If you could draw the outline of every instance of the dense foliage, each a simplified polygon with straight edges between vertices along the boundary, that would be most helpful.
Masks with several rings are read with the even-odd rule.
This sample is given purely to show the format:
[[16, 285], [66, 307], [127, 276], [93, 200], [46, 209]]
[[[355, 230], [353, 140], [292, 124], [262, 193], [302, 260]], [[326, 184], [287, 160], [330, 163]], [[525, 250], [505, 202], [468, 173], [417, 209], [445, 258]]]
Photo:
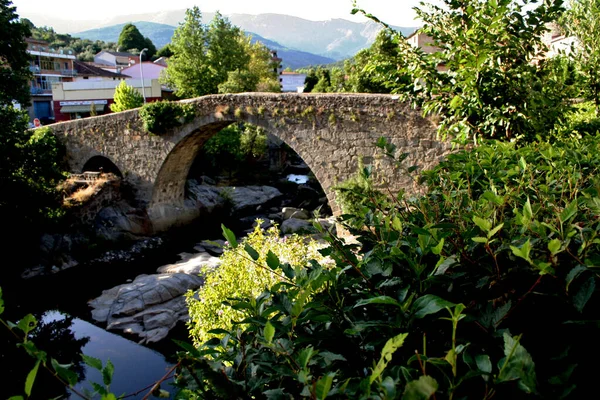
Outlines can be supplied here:
[[207, 27], [202, 22], [202, 15], [197, 6], [187, 10], [185, 20], [175, 31], [170, 48], [173, 53], [163, 76], [163, 82], [174, 88], [176, 95], [182, 98], [190, 98], [213, 93], [248, 90], [255, 91], [261, 82], [263, 88], [277, 87], [273, 70], [268, 68], [270, 60], [266, 48], [260, 44], [251, 45], [249, 40], [243, 32], [220, 14], [216, 13], [214, 18]]
[[[421, 177], [430, 189], [425, 196], [412, 199], [400, 195], [397, 199], [370, 199], [358, 214], [344, 216], [349, 230], [358, 237], [359, 244], [350, 245], [331, 235], [329, 248], [320, 251], [337, 262], [335, 268], [325, 269], [317, 261], [295, 269], [278, 260], [267, 261], [266, 267], [287, 277], [255, 298], [229, 299], [225, 305], [246, 315], [233, 329], [213, 331], [220, 337], [188, 351], [189, 368], [179, 376], [191, 398], [386, 398], [426, 399], [437, 395], [443, 398], [568, 398], [583, 398], [596, 385], [587, 378], [600, 352], [594, 342], [598, 334], [597, 274], [600, 195], [597, 182], [599, 137], [565, 143], [534, 143], [517, 149], [514, 144], [490, 143], [469, 151], [459, 151]], [[253, 249], [245, 247], [246, 256], [259, 260]], [[389, 154], [395, 151], [389, 144], [378, 143]], [[234, 243], [233, 250], [245, 251]]]
[[598, 17], [600, 14], [600, 0], [572, 0], [562, 22], [563, 28], [569, 35], [575, 36], [577, 40], [574, 44], [572, 50], [573, 55], [577, 62], [583, 81], [582, 90], [587, 99], [594, 102], [595, 106], [596, 117], [600, 118], [600, 72], [597, 67], [600, 63], [600, 20]]
[[119, 51], [126, 51], [135, 54], [139, 53], [142, 49], [146, 48], [147, 50], [143, 55], [143, 60], [140, 61], [151, 59], [155, 56], [157, 49], [148, 37], [144, 37], [134, 24], [128, 23], [123, 28], [118, 39], [118, 45]]
[[62, 150], [56, 139], [48, 129], [27, 130], [28, 120], [26, 112], [17, 107], [15, 103], [19, 103], [23, 108], [29, 104], [29, 82], [31, 75], [29, 68], [29, 58], [26, 52], [25, 38], [29, 35], [29, 27], [19, 22], [10, 1], [0, 1], [0, 29], [2, 33], [0, 43], [0, 120], [2, 124], [0, 131], [0, 217], [5, 227], [11, 234], [0, 243], [0, 248], [32, 255], [30, 247], [35, 243], [36, 237], [59, 212], [59, 197], [55, 186], [63, 176], [61, 172]]
[[280, 237], [281, 233], [277, 227], [273, 227], [264, 232], [257, 223], [255, 230], [243, 239], [240, 245], [252, 248], [258, 255], [256, 262], [246, 254], [227, 245], [221, 258], [221, 264], [217, 269], [205, 271], [205, 285], [196, 292], [189, 291], [186, 296], [190, 317], [188, 324], [190, 335], [194, 343], [199, 346], [213, 336], [207, 333], [214, 329], [230, 330], [234, 323], [244, 318], [244, 312], [223, 304], [224, 299], [231, 298], [252, 298], [257, 296], [262, 292], [264, 287], [270, 287], [281, 281], [283, 277], [272, 270], [262, 266], [276, 258], [290, 264], [292, 268], [301, 267], [318, 256], [316, 243], [312, 241], [305, 241], [302, 237], [295, 235], [287, 237]]
[[136, 89], [126, 83], [123, 79], [116, 88], [114, 96], [114, 102], [110, 106], [111, 111], [115, 112], [119, 112], [135, 108], [141, 107], [144, 103], [144, 99], [141, 93]]
[[145, 104], [140, 110], [139, 115], [143, 122], [144, 128], [148, 132], [156, 134], [163, 134], [171, 129], [182, 125], [187, 122], [191, 121], [195, 116], [195, 110], [193, 104], [188, 104], [166, 101], [159, 101]]
[[117, 51], [117, 44], [113, 42], [106, 42], [98, 40], [95, 41], [73, 37], [69, 34], [60, 34], [54, 31], [53, 27], [37, 27], [30, 21], [24, 18], [20, 21], [31, 30], [31, 36], [35, 39], [43, 40], [48, 42], [51, 48], [57, 50], [61, 49], [66, 52], [71, 51], [76, 55], [79, 60], [84, 61], [94, 61], [94, 55], [103, 50], [112, 51]]
[[238, 123], [240, 124], [233, 124], [223, 129], [209, 139], [202, 148], [200, 153], [193, 167], [193, 173], [201, 173], [215, 176], [223, 172], [227, 173], [229, 176], [238, 175], [252, 172], [253, 166], [264, 159], [267, 152], [267, 136], [264, 129], [250, 124]]

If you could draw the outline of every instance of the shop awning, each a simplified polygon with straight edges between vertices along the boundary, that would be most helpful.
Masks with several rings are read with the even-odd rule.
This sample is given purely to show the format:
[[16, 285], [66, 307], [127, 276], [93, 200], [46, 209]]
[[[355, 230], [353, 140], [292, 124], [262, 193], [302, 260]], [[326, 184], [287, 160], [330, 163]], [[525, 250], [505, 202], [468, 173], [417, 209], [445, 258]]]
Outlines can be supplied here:
[[[67, 113], [89, 113], [91, 109], [91, 105], [68, 105], [70, 106], [65, 106], [61, 107], [60, 112], [64, 114]], [[102, 104], [95, 104], [96, 113], [97, 112], [103, 112], [106, 105]]]

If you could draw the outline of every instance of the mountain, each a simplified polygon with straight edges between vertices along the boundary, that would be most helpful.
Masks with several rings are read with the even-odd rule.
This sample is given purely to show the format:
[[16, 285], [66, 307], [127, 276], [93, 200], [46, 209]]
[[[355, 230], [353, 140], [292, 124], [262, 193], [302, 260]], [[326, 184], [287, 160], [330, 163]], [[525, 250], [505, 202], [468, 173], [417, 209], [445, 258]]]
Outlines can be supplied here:
[[[288, 67], [295, 69], [311, 65], [326, 64], [336, 61], [333, 59], [302, 51], [290, 49], [274, 41], [262, 37], [252, 32], [247, 32], [252, 38], [252, 42], [261, 42], [271, 50], [277, 50], [279, 58], [282, 58], [282, 64], [284, 68]], [[158, 49], [169, 43], [176, 28], [169, 25], [143, 21], [133, 22], [133, 23], [144, 37], [149, 37]], [[125, 23], [121, 23], [116, 25], [94, 29], [74, 34], [74, 36], [84, 39], [97, 40], [102, 40], [106, 42], [116, 42]]]
[[[175, 29], [175, 27], [170, 25], [144, 21], [132, 22], [144, 37], [149, 37], [158, 50], [170, 42]], [[73, 34], [74, 37], [78, 37], [82, 39], [97, 40], [101, 40], [107, 42], [117, 42], [121, 32], [126, 23], [123, 23], [115, 25], [99, 28]]]
[[252, 32], [247, 32], [252, 38], [252, 42], [260, 42], [271, 50], [276, 50], [279, 58], [282, 58], [282, 64], [283, 68], [290, 68], [294, 70], [300, 68], [312, 65], [316, 65], [329, 64], [336, 61], [334, 59], [317, 55], [307, 52], [290, 49], [276, 42], [264, 38]]
[[[266, 39], [274, 41], [291, 50], [298, 50], [338, 60], [353, 56], [360, 50], [370, 46], [378, 32], [381, 30], [381, 26], [372, 21], [361, 23], [340, 19], [335, 19], [324, 21], [312, 21], [287, 15], [275, 14], [261, 14], [257, 15], [241, 14], [225, 15], [235, 24], [247, 32], [252, 32]], [[157, 13], [115, 16], [109, 20], [98, 23], [97, 27], [119, 29], [114, 26], [122, 26], [129, 21], [145, 21], [149, 27], [154, 26], [161, 30], [166, 26], [174, 27], [184, 20], [185, 10], [174, 10]], [[152, 31], [145, 31], [135, 23], [144, 36], [150, 37], [158, 49], [165, 43], [163, 37], [166, 37], [166, 32], [161, 33], [155, 42]], [[405, 35], [413, 32], [417, 28], [411, 27], [394, 27]], [[213, 18], [214, 13], [203, 13], [203, 20], [207, 23]], [[89, 31], [77, 33], [73, 36], [88, 37]], [[98, 35], [104, 31], [94, 29]], [[37, 25], [36, 21], [32, 19], [33, 23]], [[113, 40], [118, 38], [118, 33]]]

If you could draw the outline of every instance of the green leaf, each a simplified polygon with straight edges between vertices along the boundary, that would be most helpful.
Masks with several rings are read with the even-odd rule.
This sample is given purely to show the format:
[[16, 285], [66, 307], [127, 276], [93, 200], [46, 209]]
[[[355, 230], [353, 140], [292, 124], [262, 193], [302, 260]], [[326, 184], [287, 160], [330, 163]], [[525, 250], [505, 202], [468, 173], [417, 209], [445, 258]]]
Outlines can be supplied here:
[[344, 357], [338, 354], [333, 353], [325, 351], [319, 353], [320, 357], [325, 361], [326, 365], [330, 365], [335, 361], [347, 361]]
[[488, 355], [479, 355], [475, 357], [475, 361], [478, 369], [483, 372], [490, 374], [492, 371], [492, 364]]
[[107, 360], [107, 361], [104, 368], [102, 369], [102, 373], [103, 381], [106, 386], [108, 386], [111, 384], [114, 371], [114, 366], [110, 360]]
[[442, 238], [436, 246], [431, 248], [432, 253], [436, 255], [440, 255], [444, 245], [444, 239]]
[[333, 378], [335, 377], [335, 373], [330, 373], [317, 381], [315, 389], [315, 393], [317, 400], [321, 400], [326, 398], [330, 391], [332, 386]]
[[497, 232], [501, 230], [504, 225], [504, 223], [501, 223], [490, 231], [487, 235], [488, 238], [492, 238]]
[[419, 319], [431, 314], [437, 313], [438, 311], [455, 305], [454, 303], [445, 300], [437, 296], [428, 294], [417, 299], [414, 303], [412, 307], [413, 316]]
[[23, 396], [10, 396], [12, 397], [8, 398], [8, 400], [24, 400]]
[[369, 304], [385, 304], [394, 305], [398, 307], [401, 307], [401, 305], [398, 301], [391, 297], [387, 296], [379, 296], [377, 297], [370, 298], [368, 299], [364, 299], [359, 301], [355, 304], [354, 308], [362, 306]]
[[17, 326], [20, 330], [24, 332], [25, 336], [27, 336], [37, 325], [37, 321], [35, 317], [31, 314], [28, 314], [19, 321], [18, 320]]
[[256, 261], [259, 259], [259, 253], [252, 247], [248, 244], [246, 243], [244, 248], [245, 250], [255, 262]]
[[3, 313], [5, 308], [4, 307], [4, 302], [2, 296], [2, 289], [0, 286], [0, 316]]
[[504, 332], [504, 351], [505, 357], [499, 363], [500, 371], [496, 380], [499, 383], [515, 380], [519, 380], [519, 387], [524, 391], [528, 393], [536, 393], [536, 380], [535, 365], [530, 355], [520, 343], [520, 336], [513, 338], [508, 332]]
[[276, 270], [280, 265], [280, 261], [276, 254], [274, 254], [270, 249], [267, 255], [266, 260], [267, 264], [272, 270]]
[[485, 191], [481, 197], [487, 200], [492, 203], [493, 203], [497, 205], [502, 205], [504, 202], [504, 198], [499, 196], [494, 193], [490, 191]]
[[588, 270], [587, 266], [582, 265], [578, 265], [572, 269], [567, 275], [566, 279], [566, 289], [568, 293], [569, 289], [569, 288], [573, 280], [578, 277], [581, 273]]
[[547, 243], [548, 250], [551, 252], [552, 256], [553, 255], [559, 252], [562, 242], [558, 239], [554, 239]]
[[438, 388], [438, 384], [436, 380], [432, 377], [423, 375], [417, 380], [412, 381], [407, 384], [404, 391], [402, 399], [405, 400], [419, 400], [430, 399], [434, 395]]
[[404, 333], [396, 336], [388, 340], [384, 346], [382, 350], [381, 356], [379, 361], [375, 367], [372, 374], [369, 379], [369, 383], [371, 384], [377, 379], [378, 379], [385, 369], [387, 365], [392, 359], [393, 354], [396, 350], [402, 346], [408, 334]]
[[275, 327], [269, 322], [271, 321], [267, 321], [267, 322], [264, 329], [264, 340], [269, 344], [271, 344], [275, 333]]
[[573, 216], [577, 213], [577, 200], [574, 200], [561, 212], [560, 217], [561, 222], [563, 223], [567, 221]]
[[448, 269], [448, 268], [457, 263], [456, 262], [457, 256], [453, 255], [445, 259], [442, 255], [436, 265], [433, 275], [443, 275]]
[[393, 216], [395, 217], [392, 220], [392, 228], [395, 230], [399, 232], [402, 232], [402, 224], [400, 220], [397, 216]]
[[232, 248], [237, 248], [238, 244], [235, 235], [232, 231], [225, 227], [225, 225], [221, 224], [222, 231], [224, 238], [228, 241]]
[[521, 156], [518, 163], [519, 163], [519, 168], [520, 166], [521, 171], [525, 171], [527, 168], [527, 164], [524, 158]]
[[306, 368], [312, 357], [318, 353], [319, 352], [315, 352], [312, 346], [308, 346], [310, 347], [305, 348], [301, 351], [300, 352], [298, 356], [298, 363], [301, 367], [302, 369], [306, 369]]
[[510, 247], [514, 255], [518, 257], [522, 258], [531, 263], [532, 262], [530, 258], [531, 245], [529, 239], [520, 247], [522, 248], [518, 248], [516, 247], [511, 245]]
[[28, 397], [32, 395], [31, 394], [32, 389], [38, 370], [41, 360], [37, 360], [37, 361], [31, 371], [28, 373], [25, 384], [25, 390], [24, 388], [25, 393]]
[[492, 222], [490, 220], [486, 220], [481, 218], [477, 216], [473, 216], [472, 220], [479, 228], [485, 232], [489, 232], [492, 226]]
[[64, 380], [70, 385], [72, 386], [76, 384], [78, 380], [78, 377], [76, 373], [70, 369], [73, 366], [70, 364], [61, 364], [53, 358], [51, 360], [51, 364], [53, 368], [60, 378]]
[[581, 286], [578, 290], [573, 297], [573, 304], [577, 310], [581, 313], [589, 300], [595, 291], [595, 278], [591, 275]]
[[488, 242], [488, 238], [482, 237], [471, 237], [472, 241], [479, 243], [486, 243]]
[[102, 369], [102, 362], [100, 359], [85, 355], [86, 354], [81, 354], [83, 360], [85, 364], [99, 371], [103, 370]]
[[533, 212], [529, 197], [523, 207], [523, 215], [524, 215], [526, 219], [531, 220], [533, 217]]

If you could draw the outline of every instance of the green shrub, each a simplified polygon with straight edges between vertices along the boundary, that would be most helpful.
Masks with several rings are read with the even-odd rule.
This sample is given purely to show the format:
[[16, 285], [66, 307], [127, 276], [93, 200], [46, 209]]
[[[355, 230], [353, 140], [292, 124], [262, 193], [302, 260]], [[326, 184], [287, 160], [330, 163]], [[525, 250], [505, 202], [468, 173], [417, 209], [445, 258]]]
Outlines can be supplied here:
[[266, 262], [267, 258], [273, 255], [280, 260], [288, 263], [293, 267], [299, 267], [307, 263], [309, 259], [314, 258], [318, 255], [315, 242], [306, 243], [302, 237], [295, 235], [288, 237], [280, 237], [278, 228], [273, 227], [265, 231], [258, 226], [242, 241], [241, 246], [250, 246], [257, 252], [258, 258], [255, 263], [243, 250], [226, 247], [221, 258], [221, 264], [216, 270], [206, 271], [205, 285], [196, 292], [188, 292], [186, 298], [190, 315], [188, 326], [191, 338], [196, 345], [202, 344], [212, 336], [209, 331], [213, 329], [231, 329], [234, 322], [241, 320], [245, 316], [243, 312], [223, 304], [225, 300], [232, 298], [253, 298], [257, 296], [264, 290], [271, 287], [282, 280], [282, 272], [262, 267]]
[[[218, 332], [221, 336], [186, 354], [193, 367], [180, 375], [180, 384], [188, 386], [184, 391], [201, 398], [320, 398], [402, 399], [455, 398], [481, 399], [532, 398], [584, 398], [597, 389], [592, 377], [600, 351], [597, 341], [600, 330], [600, 301], [597, 291], [597, 267], [600, 261], [600, 182], [598, 177], [600, 137], [589, 137], [578, 141], [529, 144], [519, 148], [513, 143], [492, 143], [455, 154], [421, 177], [429, 189], [422, 198], [370, 199], [360, 214], [345, 216], [347, 228], [356, 236], [359, 244], [350, 244], [329, 235], [330, 247], [320, 251], [337, 262], [334, 268], [326, 269], [316, 262], [307, 263], [304, 268], [286, 269], [289, 280], [276, 285], [253, 299], [229, 300], [232, 308], [244, 314], [243, 324]], [[210, 363], [201, 359], [200, 354], [211, 354]]]
[[194, 105], [190, 103], [186, 104], [175, 102], [163, 101], [159, 101], [145, 104], [141, 109], [139, 115], [143, 122], [146, 131], [156, 134], [164, 134], [169, 130], [182, 125], [187, 122], [190, 122], [195, 116], [195, 112]]
[[[144, 104], [144, 99], [141, 93], [136, 89], [131, 86], [127, 85], [125, 80], [122, 80], [115, 90], [114, 99], [114, 103], [110, 105], [111, 111], [115, 112], [119, 112], [140, 107]], [[91, 107], [90, 114], [92, 114], [91, 110], [93, 110], [96, 116], [96, 109]], [[92, 107], [95, 105], [92, 102]]]

